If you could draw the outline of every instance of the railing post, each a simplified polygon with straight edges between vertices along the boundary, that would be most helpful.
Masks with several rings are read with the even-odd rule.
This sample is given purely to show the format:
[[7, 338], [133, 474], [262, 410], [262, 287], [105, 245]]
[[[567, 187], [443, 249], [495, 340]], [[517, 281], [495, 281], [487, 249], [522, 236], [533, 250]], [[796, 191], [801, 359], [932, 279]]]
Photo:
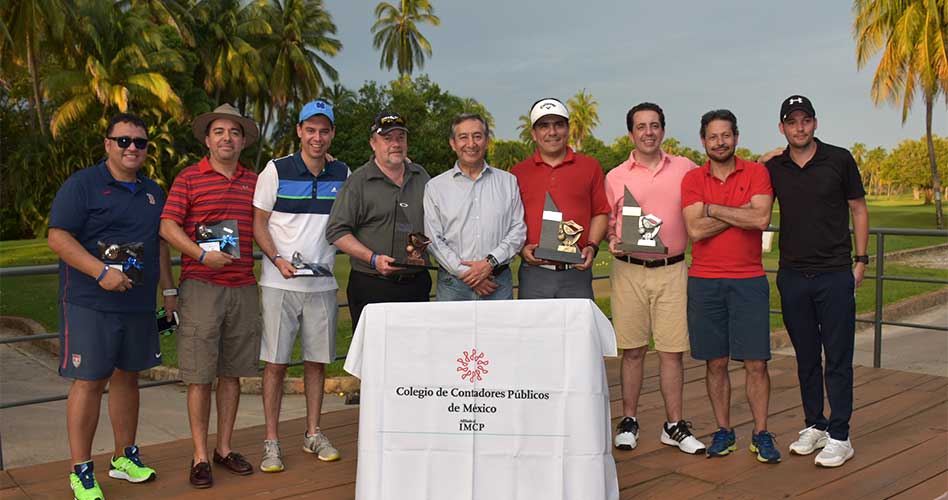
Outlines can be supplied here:
[[876, 252], [875, 305], [873, 356], [873, 368], [881, 368], [882, 325], [884, 270], [884, 233], [880, 232], [876, 234], [877, 244]]

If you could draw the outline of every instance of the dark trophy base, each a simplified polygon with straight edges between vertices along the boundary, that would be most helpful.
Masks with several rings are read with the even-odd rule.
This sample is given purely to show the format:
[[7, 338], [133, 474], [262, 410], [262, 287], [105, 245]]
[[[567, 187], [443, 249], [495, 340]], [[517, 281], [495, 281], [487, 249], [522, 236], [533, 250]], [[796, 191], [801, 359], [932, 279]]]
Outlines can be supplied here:
[[534, 252], [534, 256], [539, 259], [549, 260], [550, 261], [571, 264], [580, 264], [586, 261], [581, 252], [565, 252], [547, 248], [537, 247]]
[[440, 268], [437, 266], [430, 265], [423, 263], [401, 262], [395, 261], [389, 265], [394, 266], [405, 268], [414, 269], [420, 269], [437, 270]]

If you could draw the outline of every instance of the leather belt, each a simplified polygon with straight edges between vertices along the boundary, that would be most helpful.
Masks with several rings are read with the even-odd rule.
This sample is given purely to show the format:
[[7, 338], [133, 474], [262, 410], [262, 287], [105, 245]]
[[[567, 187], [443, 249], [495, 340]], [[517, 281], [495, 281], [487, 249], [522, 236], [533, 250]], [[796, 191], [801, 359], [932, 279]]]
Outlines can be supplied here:
[[615, 256], [616, 259], [632, 264], [640, 265], [649, 268], [656, 268], [674, 264], [683, 261], [685, 257], [683, 253], [679, 255], [661, 259], [644, 260], [629, 256]]
[[399, 283], [405, 283], [410, 282], [416, 279], [419, 273], [414, 273], [410, 274], [394, 274], [387, 276], [380, 274], [369, 274], [369, 276], [388, 281]]
[[503, 264], [498, 266], [492, 271], [491, 275], [492, 277], [496, 277], [500, 275], [509, 269], [509, 264]]

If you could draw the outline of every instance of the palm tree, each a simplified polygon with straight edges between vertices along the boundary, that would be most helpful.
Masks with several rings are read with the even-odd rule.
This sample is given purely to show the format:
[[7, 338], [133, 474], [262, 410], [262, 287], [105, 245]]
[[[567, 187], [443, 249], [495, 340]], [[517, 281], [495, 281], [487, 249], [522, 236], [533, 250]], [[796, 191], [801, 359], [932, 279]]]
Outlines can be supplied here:
[[855, 0], [853, 6], [854, 16], [853, 31], [857, 46], [857, 67], [861, 69], [881, 50], [882, 56], [874, 74], [871, 90], [873, 102], [877, 105], [885, 101], [894, 104], [901, 103], [903, 125], [907, 118], [917, 91], [925, 102], [926, 136], [934, 196], [937, 228], [944, 228], [941, 188], [932, 133], [932, 120], [934, 101], [942, 94], [948, 92], [948, 4], [945, 0]]
[[570, 111], [570, 143], [573, 144], [576, 150], [582, 150], [584, 140], [591, 135], [593, 129], [600, 124], [598, 113], [598, 103], [591, 94], [586, 93], [584, 88], [572, 98], [568, 100], [567, 105]]
[[336, 83], [331, 87], [323, 88], [320, 97], [332, 104], [334, 108], [348, 108], [357, 101], [357, 97], [356, 93], [348, 89], [341, 84]]
[[533, 138], [531, 133], [532, 129], [532, 125], [529, 114], [519, 115], [517, 129], [519, 134], [518, 136], [521, 142], [529, 146], [533, 146]]
[[400, 9], [387, 2], [380, 2], [375, 9], [376, 21], [371, 30], [374, 35], [373, 47], [381, 50], [380, 68], [390, 69], [396, 64], [400, 75], [410, 75], [416, 66], [422, 69], [426, 54], [429, 58], [432, 54], [431, 45], [418, 29], [417, 24], [426, 23], [436, 26], [440, 25], [440, 20], [433, 12], [434, 10], [429, 0], [401, 0]]
[[18, 0], [9, 3], [3, 2], [0, 13], [5, 33], [0, 39], [0, 59], [4, 72], [9, 75], [14, 72], [14, 67], [21, 67], [25, 63], [28, 71], [33, 93], [33, 105], [40, 130], [43, 136], [48, 135], [42, 99], [43, 94], [38, 61], [43, 58], [40, 52], [40, 42], [45, 39], [61, 40], [64, 35], [65, 29], [72, 19], [72, 3], [59, 0]]
[[60, 97], [65, 101], [51, 116], [51, 131], [55, 138], [66, 126], [80, 119], [96, 105], [101, 106], [101, 117], [103, 121], [112, 107], [123, 113], [134, 107], [147, 111], [153, 110], [180, 117], [183, 112], [182, 103], [163, 73], [184, 71], [184, 64], [179, 53], [163, 46], [158, 28], [134, 10], [121, 11], [109, 0], [91, 0], [81, 5], [77, 34], [78, 50], [83, 56], [75, 65], [55, 68], [47, 78], [49, 92]]
[[273, 29], [263, 16], [256, 15], [258, 6], [254, 4], [242, 5], [241, 0], [200, 0], [193, 10], [196, 25], [197, 51], [201, 63], [203, 75], [202, 82], [204, 88], [217, 104], [239, 100], [246, 101], [247, 96], [254, 96], [266, 90], [265, 72], [261, 71], [261, 56], [252, 43], [253, 37], [270, 35]]

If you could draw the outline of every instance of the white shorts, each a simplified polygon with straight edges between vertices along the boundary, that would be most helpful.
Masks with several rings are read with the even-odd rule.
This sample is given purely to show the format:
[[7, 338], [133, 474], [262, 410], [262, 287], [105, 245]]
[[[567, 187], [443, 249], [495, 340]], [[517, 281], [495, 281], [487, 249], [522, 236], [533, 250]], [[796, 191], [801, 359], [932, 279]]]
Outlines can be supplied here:
[[290, 363], [297, 332], [301, 332], [302, 360], [311, 362], [328, 363], [334, 361], [337, 314], [337, 291], [311, 292], [290, 291], [266, 286], [261, 286], [261, 295], [263, 330], [259, 360], [280, 365]]

